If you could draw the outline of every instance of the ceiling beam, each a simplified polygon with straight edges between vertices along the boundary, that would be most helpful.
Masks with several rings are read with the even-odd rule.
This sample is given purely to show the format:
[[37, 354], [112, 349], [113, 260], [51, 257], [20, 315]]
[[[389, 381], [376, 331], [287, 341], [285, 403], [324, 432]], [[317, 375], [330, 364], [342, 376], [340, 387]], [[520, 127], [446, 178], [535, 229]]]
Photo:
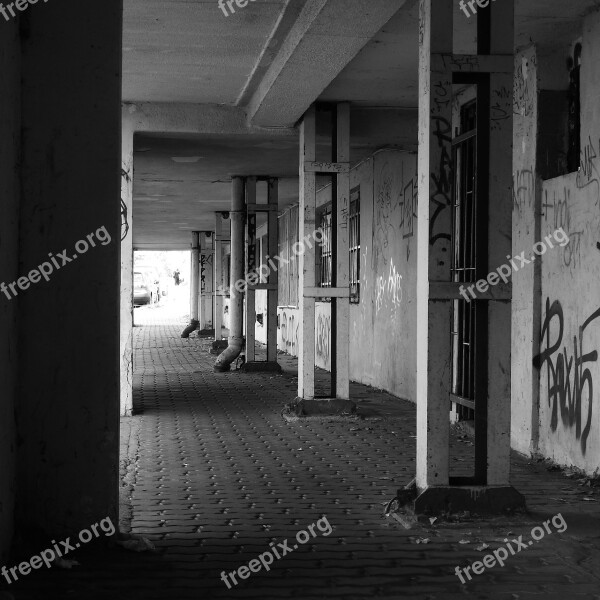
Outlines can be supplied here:
[[308, 108], [358, 53], [404, 4], [406, 0], [319, 0], [307, 0], [305, 6], [248, 104], [248, 116], [252, 125], [260, 127], [293, 127]]

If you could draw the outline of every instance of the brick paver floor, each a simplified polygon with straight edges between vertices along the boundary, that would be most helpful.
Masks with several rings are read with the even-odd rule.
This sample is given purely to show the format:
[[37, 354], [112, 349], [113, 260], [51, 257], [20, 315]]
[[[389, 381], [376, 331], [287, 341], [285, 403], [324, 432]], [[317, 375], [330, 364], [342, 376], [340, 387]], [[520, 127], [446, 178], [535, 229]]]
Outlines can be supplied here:
[[[600, 598], [600, 494], [583, 480], [546, 469], [545, 464], [513, 456], [513, 484], [528, 498], [528, 515], [421, 525], [407, 531], [394, 519], [383, 515], [384, 506], [415, 474], [415, 405], [354, 383], [351, 389], [365, 418], [341, 421], [286, 421], [281, 415], [284, 404], [296, 395], [295, 360], [283, 355], [284, 375], [215, 374], [212, 369], [215, 357], [208, 353], [210, 341], [199, 338], [180, 339], [184, 321], [161, 316], [161, 309], [136, 310], [135, 347], [135, 415], [122, 423], [121, 529], [147, 537], [156, 547], [156, 553], [132, 553], [119, 548], [79, 552], [80, 566], [68, 571], [37, 572], [10, 589], [16, 599], [60, 598], [128, 600], [137, 599], [190, 600], [228, 598], [271, 600], [290, 598], [305, 600], [332, 598], [363, 600], [370, 598], [480, 598], [517, 599]], [[490, 568], [463, 585], [454, 573], [456, 565], [464, 567], [506, 544], [504, 538], [530, 540], [530, 530], [561, 512], [568, 527], [562, 534], [555, 531], [506, 560], [506, 566]], [[287, 539], [291, 552], [264, 569], [228, 589], [219, 574], [236, 570]], [[454, 474], [463, 474], [471, 463], [473, 447], [468, 438], [452, 435], [452, 462]], [[312, 537], [302, 545], [297, 543], [295, 534], [324, 518]]]

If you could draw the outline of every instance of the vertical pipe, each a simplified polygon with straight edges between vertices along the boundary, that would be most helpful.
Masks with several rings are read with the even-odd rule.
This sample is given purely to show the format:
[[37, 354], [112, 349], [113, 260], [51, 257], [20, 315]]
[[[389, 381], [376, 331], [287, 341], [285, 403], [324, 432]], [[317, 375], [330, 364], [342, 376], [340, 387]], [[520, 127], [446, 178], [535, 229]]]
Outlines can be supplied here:
[[214, 370], [219, 372], [228, 371], [232, 362], [238, 357], [241, 352], [243, 344], [243, 327], [244, 287], [239, 283], [244, 281], [244, 270], [245, 250], [244, 246], [245, 230], [245, 186], [243, 177], [233, 177], [232, 184], [231, 237], [230, 308], [230, 333], [228, 341], [228, 346], [218, 357], [215, 363]]

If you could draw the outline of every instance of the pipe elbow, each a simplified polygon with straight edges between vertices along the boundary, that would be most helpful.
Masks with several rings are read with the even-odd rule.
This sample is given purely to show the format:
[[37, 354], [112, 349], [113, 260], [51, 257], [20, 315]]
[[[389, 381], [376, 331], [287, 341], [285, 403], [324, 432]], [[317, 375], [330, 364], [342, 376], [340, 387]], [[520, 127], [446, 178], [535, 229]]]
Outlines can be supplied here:
[[230, 338], [229, 341], [228, 346], [217, 358], [215, 362], [214, 369], [215, 372], [224, 372], [229, 371], [231, 365], [241, 353], [243, 345], [243, 338]]

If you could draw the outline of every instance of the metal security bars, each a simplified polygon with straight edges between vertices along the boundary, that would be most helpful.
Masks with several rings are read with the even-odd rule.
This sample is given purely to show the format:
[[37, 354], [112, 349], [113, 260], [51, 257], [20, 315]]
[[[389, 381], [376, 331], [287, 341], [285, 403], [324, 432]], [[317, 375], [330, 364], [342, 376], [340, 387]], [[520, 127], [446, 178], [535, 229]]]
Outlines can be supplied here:
[[349, 250], [350, 266], [349, 273], [350, 295], [350, 303], [358, 304], [360, 301], [360, 185], [351, 190], [350, 199], [349, 225]]
[[[476, 153], [477, 149], [476, 108], [476, 100], [464, 105], [461, 109], [461, 133], [453, 141], [453, 151], [456, 174], [453, 209], [453, 240], [452, 273], [453, 281], [457, 283], [468, 283], [475, 282], [477, 261], [475, 231], [476, 233]], [[473, 420], [475, 405], [476, 345], [476, 317], [477, 303], [463, 300], [453, 300], [452, 352], [452, 401], [456, 403], [459, 420]]]
[[332, 267], [332, 204], [330, 203], [318, 210], [317, 217], [317, 229], [322, 230], [322, 240], [317, 249], [317, 264], [318, 268], [317, 277], [317, 285], [320, 287], [331, 287], [333, 270]]

